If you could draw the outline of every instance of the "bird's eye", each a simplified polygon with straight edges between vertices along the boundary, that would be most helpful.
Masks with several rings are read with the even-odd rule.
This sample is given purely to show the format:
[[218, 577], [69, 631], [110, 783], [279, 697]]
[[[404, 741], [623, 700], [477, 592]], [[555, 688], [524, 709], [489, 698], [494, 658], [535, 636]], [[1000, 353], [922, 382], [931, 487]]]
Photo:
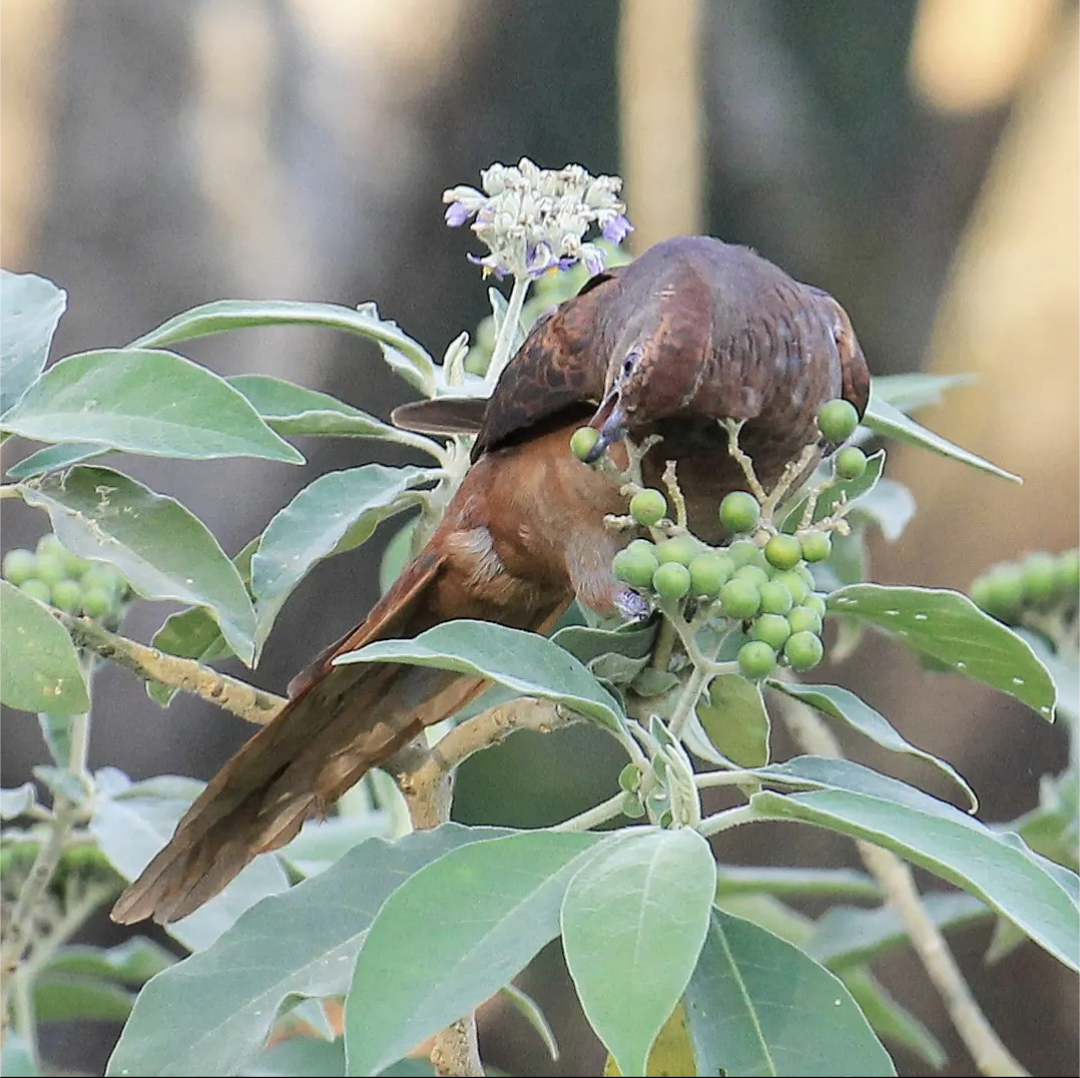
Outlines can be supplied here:
[[637, 352], [631, 351], [625, 358], [622, 365], [622, 373], [623, 377], [629, 376], [633, 370], [639, 357]]

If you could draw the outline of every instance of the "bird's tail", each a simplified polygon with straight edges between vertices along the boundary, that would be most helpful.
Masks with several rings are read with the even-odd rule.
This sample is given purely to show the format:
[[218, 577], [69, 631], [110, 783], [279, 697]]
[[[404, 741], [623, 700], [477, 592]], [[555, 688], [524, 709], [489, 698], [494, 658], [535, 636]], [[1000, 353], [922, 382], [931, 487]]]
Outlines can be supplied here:
[[481, 679], [430, 668], [389, 663], [332, 665], [333, 658], [377, 639], [411, 636], [460, 613], [447, 610], [447, 564], [429, 548], [411, 563], [362, 624], [337, 643], [290, 687], [291, 697], [280, 713], [237, 752], [208, 785], [181, 820], [171, 840], [121, 896], [110, 914], [115, 922], [132, 923], [150, 917], [163, 924], [187, 916], [220, 891], [259, 853], [279, 849], [295, 836], [308, 816], [323, 814], [372, 767], [381, 764], [428, 726], [450, 715], [476, 697], [487, 684]]

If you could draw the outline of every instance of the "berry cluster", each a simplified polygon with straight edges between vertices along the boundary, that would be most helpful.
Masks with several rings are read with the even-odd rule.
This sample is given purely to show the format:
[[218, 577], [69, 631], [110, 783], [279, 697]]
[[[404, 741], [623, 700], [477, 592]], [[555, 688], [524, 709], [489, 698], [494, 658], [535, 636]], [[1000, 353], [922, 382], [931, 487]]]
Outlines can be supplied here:
[[110, 628], [119, 625], [125, 603], [130, 599], [130, 592], [122, 575], [111, 565], [86, 560], [68, 551], [54, 534], [42, 536], [35, 550], [14, 549], [4, 557], [2, 565], [3, 577], [31, 597], [69, 613], [80, 614], [100, 620]]
[[998, 564], [973, 582], [971, 589], [972, 598], [986, 612], [1008, 624], [1022, 624], [1028, 614], [1043, 614], [1056, 611], [1066, 617], [1075, 616], [1080, 595], [1080, 550], [1072, 549], [1055, 556], [1045, 552], [1032, 553], [1018, 561]]

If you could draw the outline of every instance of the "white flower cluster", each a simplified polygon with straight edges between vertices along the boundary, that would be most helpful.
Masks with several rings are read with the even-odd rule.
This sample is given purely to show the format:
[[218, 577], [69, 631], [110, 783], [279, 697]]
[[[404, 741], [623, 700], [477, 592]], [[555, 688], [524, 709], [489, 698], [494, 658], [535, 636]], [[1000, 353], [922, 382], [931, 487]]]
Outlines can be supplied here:
[[496, 163], [481, 173], [481, 190], [463, 185], [444, 191], [442, 201], [447, 204], [446, 223], [455, 228], [473, 219], [471, 228], [490, 250], [482, 259], [471, 255], [469, 259], [500, 278], [509, 274], [518, 278], [537, 277], [553, 268], [566, 268], [580, 260], [592, 276], [604, 268], [604, 251], [593, 243], [584, 241], [585, 233], [596, 223], [605, 239], [618, 245], [633, 228], [625, 216], [625, 205], [616, 197], [623, 183], [619, 177], [593, 176], [581, 166], [570, 164], [559, 170], [542, 169], [525, 157], [514, 167]]

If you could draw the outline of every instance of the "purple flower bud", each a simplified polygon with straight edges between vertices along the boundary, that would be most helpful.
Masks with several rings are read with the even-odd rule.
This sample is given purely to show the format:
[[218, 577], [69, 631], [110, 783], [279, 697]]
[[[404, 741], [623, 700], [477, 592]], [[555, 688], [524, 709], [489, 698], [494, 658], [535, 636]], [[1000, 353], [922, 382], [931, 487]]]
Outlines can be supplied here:
[[448, 226], [453, 227], [458, 227], [464, 225], [469, 219], [474, 211], [470, 211], [462, 202], [457, 201], [450, 204], [445, 211], [445, 221]]
[[581, 259], [590, 277], [597, 275], [604, 269], [604, 256], [602, 251], [594, 245], [589, 243], [582, 245], [581, 255]]
[[500, 266], [494, 262], [493, 256], [479, 257], [470, 253], [466, 255], [468, 262], [482, 267], [484, 272], [485, 277], [489, 274], [493, 274], [497, 280], [502, 280], [507, 276], [507, 272]]
[[620, 244], [634, 228], [624, 214], [618, 214], [605, 223], [602, 228], [602, 234], [605, 239], [614, 244]]

